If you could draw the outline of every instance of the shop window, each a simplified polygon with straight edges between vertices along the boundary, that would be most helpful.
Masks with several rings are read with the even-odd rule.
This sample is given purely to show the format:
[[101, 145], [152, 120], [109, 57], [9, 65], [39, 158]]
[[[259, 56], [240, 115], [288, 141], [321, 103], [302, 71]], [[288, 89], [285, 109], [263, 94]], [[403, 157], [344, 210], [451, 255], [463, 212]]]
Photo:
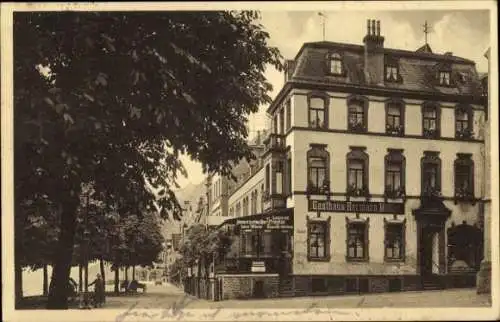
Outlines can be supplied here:
[[308, 261], [329, 261], [330, 257], [330, 218], [327, 220], [310, 220], [307, 216], [308, 243]]
[[461, 224], [457, 225], [453, 225], [449, 228], [447, 233], [448, 237], [448, 271], [454, 273], [458, 272], [462, 273], [471, 272], [477, 272], [479, 269], [481, 261], [483, 257], [483, 234], [481, 230], [475, 226], [469, 225], [465, 221]]

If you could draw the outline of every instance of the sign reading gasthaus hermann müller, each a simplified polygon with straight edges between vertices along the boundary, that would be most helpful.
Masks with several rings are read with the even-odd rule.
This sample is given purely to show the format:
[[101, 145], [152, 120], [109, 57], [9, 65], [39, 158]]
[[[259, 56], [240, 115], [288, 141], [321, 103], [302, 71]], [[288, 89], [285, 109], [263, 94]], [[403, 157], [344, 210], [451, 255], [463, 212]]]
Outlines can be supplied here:
[[340, 212], [368, 213], [377, 213], [400, 214], [404, 214], [404, 203], [371, 202], [351, 202], [347, 201], [327, 200], [309, 200], [309, 211], [317, 211]]

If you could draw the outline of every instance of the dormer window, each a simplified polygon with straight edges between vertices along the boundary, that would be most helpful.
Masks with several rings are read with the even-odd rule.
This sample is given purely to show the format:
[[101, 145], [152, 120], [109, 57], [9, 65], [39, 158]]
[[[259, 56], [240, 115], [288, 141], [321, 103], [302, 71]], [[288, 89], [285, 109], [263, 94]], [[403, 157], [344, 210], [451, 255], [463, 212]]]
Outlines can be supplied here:
[[439, 84], [443, 86], [449, 86], [451, 85], [450, 78], [451, 75], [450, 71], [440, 71], [439, 74]]
[[329, 63], [329, 73], [333, 75], [343, 75], [344, 73], [342, 62], [342, 58], [340, 54], [336, 53], [330, 54], [328, 59]]
[[385, 76], [386, 81], [393, 82], [397, 82], [398, 80], [399, 71], [398, 70], [398, 66], [394, 64], [390, 64], [392, 65], [386, 65], [385, 70], [386, 71]]
[[390, 82], [398, 82], [402, 79], [399, 73], [399, 63], [397, 58], [389, 56], [385, 56], [385, 70], [384, 68], [385, 73], [384, 75], [385, 81]]

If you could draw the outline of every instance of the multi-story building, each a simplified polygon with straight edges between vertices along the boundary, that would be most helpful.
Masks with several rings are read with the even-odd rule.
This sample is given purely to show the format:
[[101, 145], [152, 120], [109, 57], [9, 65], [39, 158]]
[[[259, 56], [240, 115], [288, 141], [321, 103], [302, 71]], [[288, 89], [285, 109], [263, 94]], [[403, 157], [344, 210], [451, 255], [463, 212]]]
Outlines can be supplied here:
[[491, 135], [490, 137], [491, 102], [490, 95], [488, 95], [490, 91], [490, 84], [488, 75], [491, 73], [491, 50], [490, 48], [486, 51], [485, 56], [488, 60], [488, 74], [482, 76], [481, 81], [482, 81], [484, 90], [483, 95], [488, 97], [487, 106], [485, 113], [484, 136], [484, 148], [483, 150], [484, 160], [483, 205], [482, 213], [483, 217], [484, 237], [484, 253], [483, 260], [481, 264], [481, 268], [478, 273], [477, 288], [478, 293], [491, 293], [491, 175]]
[[482, 210], [484, 171], [482, 151], [484, 147], [484, 127], [486, 101], [474, 62], [449, 53], [437, 54], [426, 44], [415, 51], [385, 48], [379, 22], [369, 21], [362, 45], [328, 42], [305, 43], [294, 59], [286, 62], [284, 86], [268, 109], [272, 122], [270, 133], [263, 142], [254, 170], [232, 190], [229, 181], [220, 188], [227, 207], [214, 202], [210, 208], [228, 217], [219, 227], [234, 233], [233, 248], [215, 269], [219, 295], [223, 298], [240, 297], [397, 291], [473, 285], [482, 257]]

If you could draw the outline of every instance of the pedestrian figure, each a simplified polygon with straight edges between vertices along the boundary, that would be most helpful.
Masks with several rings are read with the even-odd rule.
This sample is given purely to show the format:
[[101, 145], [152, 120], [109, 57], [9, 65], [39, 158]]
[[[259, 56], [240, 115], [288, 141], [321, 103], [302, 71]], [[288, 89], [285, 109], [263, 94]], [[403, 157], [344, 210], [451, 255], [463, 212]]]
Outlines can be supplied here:
[[102, 307], [103, 303], [104, 303], [105, 291], [105, 286], [100, 274], [99, 273], [96, 275], [96, 279], [93, 282], [89, 284], [89, 286], [94, 285], [94, 306], [97, 307]]

